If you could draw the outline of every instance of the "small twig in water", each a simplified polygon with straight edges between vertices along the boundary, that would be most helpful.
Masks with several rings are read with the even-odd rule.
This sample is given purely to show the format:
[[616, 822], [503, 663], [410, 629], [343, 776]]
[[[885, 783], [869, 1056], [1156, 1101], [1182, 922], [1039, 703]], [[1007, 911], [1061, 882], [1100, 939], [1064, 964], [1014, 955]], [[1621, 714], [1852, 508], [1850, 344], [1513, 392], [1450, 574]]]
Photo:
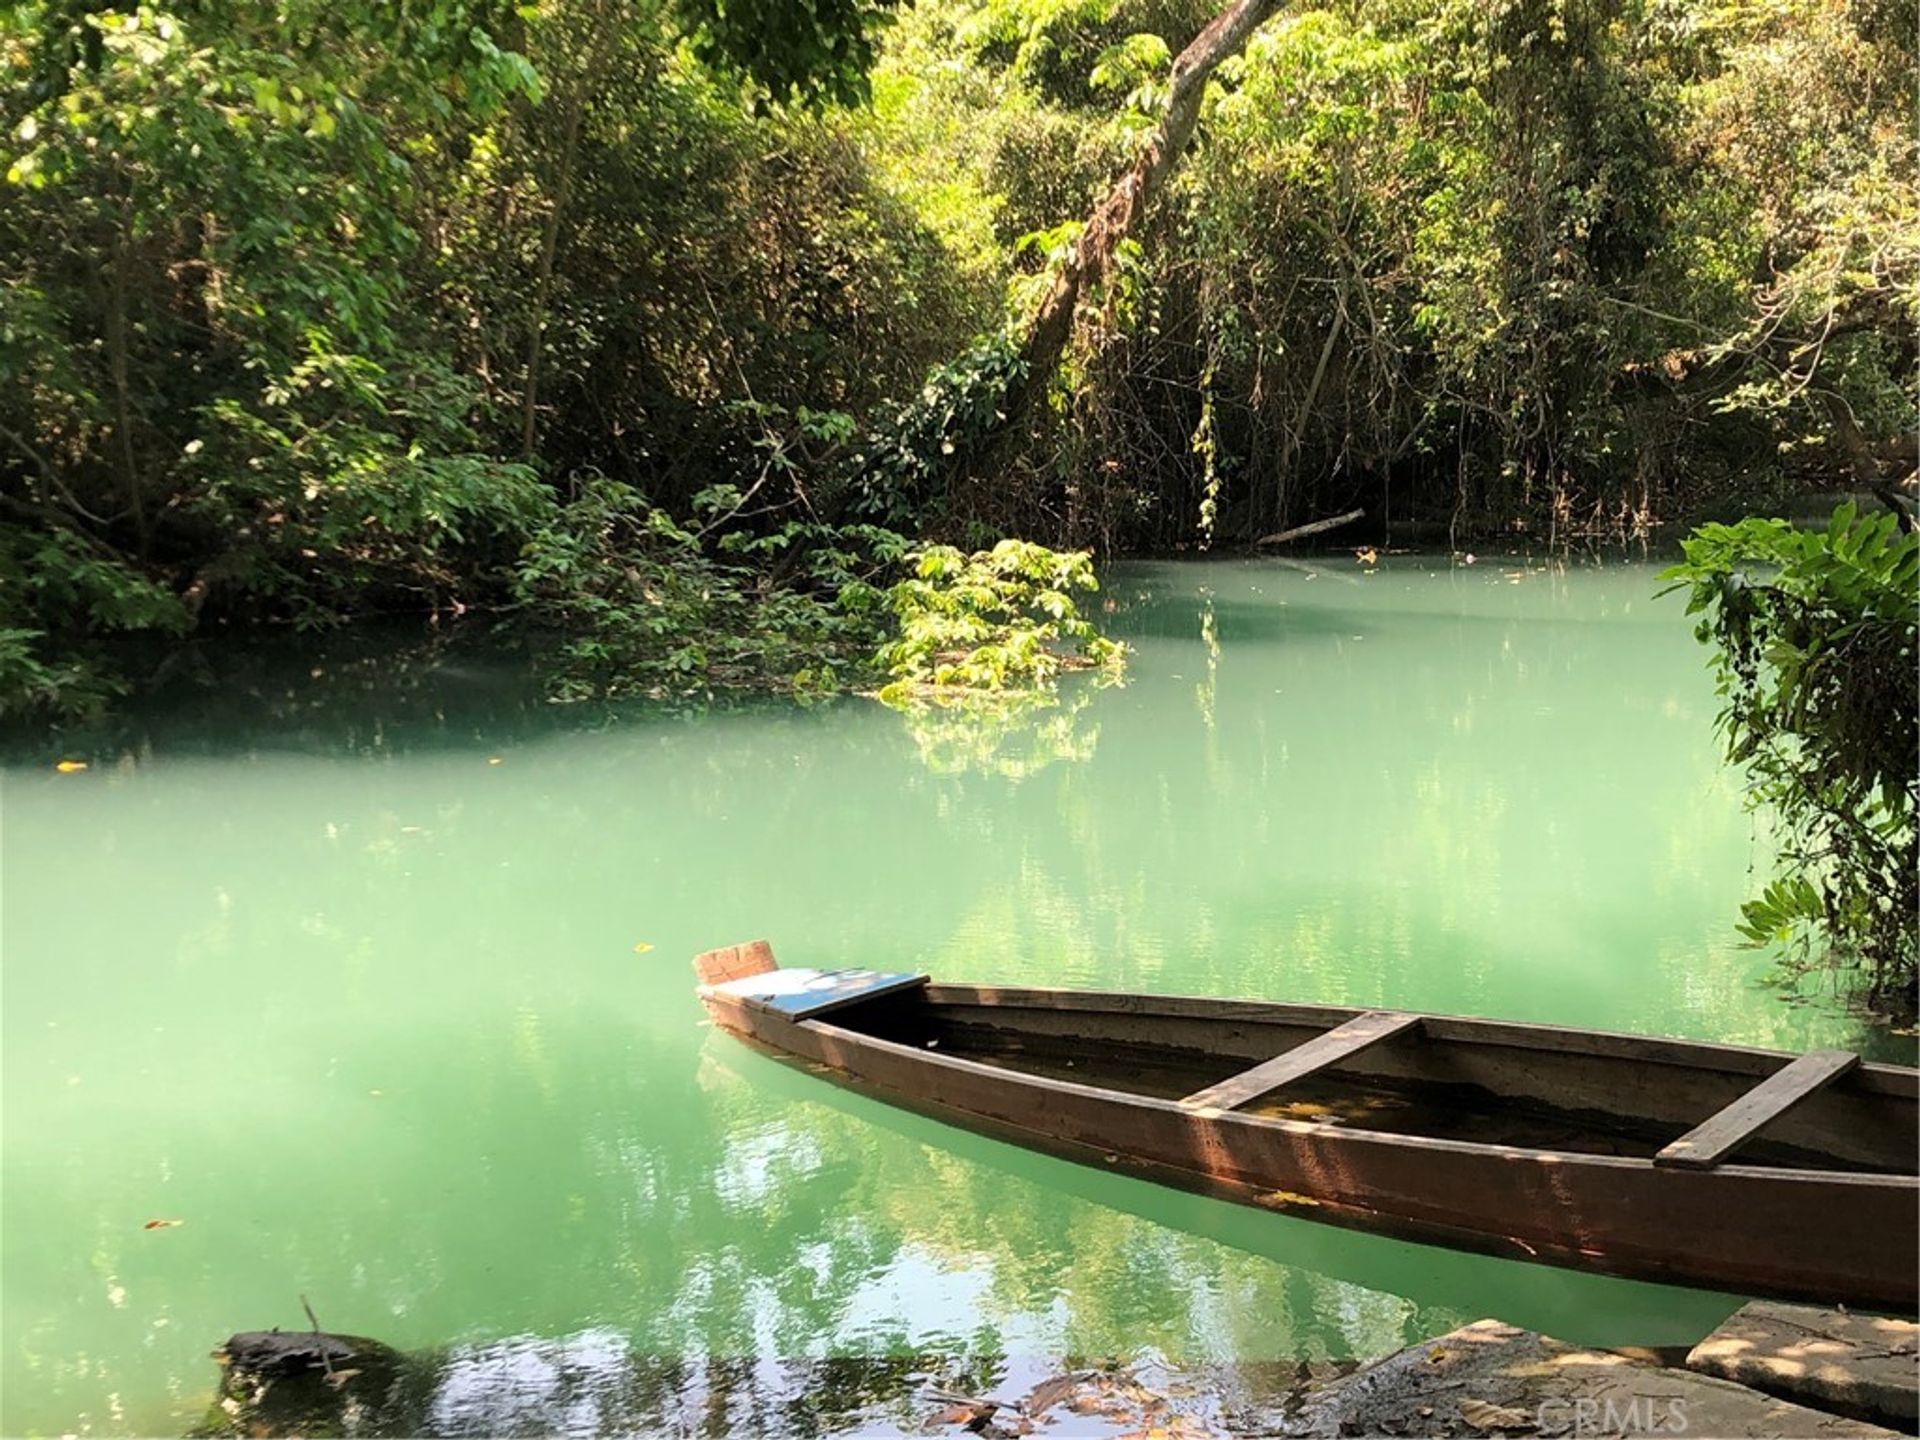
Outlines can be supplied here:
[[328, 1383], [334, 1383], [334, 1374], [325, 1338], [314, 1311], [303, 1293], [299, 1298], [304, 1309], [312, 1325], [313, 1333], [316, 1338], [316, 1347], [320, 1355]]

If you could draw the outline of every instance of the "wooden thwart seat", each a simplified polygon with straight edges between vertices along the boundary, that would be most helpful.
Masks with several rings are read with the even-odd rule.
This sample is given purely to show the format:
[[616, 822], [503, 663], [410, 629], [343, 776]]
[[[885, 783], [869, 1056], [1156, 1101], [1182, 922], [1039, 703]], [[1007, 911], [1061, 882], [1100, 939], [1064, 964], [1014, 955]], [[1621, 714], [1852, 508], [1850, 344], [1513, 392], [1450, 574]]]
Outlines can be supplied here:
[[1652, 1162], [1660, 1167], [1702, 1170], [1714, 1168], [1731, 1152], [1771, 1122], [1859, 1064], [1859, 1055], [1842, 1050], [1815, 1050], [1797, 1058], [1656, 1154]]
[[1233, 1110], [1282, 1086], [1348, 1059], [1362, 1050], [1403, 1033], [1420, 1024], [1422, 1017], [1411, 1014], [1375, 1011], [1363, 1014], [1278, 1056], [1183, 1098], [1182, 1106], [1195, 1109]]

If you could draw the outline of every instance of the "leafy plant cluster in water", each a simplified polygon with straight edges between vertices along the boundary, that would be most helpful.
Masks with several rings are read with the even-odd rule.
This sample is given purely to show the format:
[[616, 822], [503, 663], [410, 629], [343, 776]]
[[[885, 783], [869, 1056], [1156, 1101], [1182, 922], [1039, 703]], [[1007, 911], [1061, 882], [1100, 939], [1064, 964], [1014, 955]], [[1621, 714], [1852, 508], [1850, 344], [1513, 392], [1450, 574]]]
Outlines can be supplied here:
[[1722, 729], [1730, 757], [1748, 770], [1752, 803], [1775, 816], [1780, 875], [1743, 908], [1742, 932], [1750, 944], [1785, 946], [1784, 977], [1791, 980], [1822, 964], [1860, 968], [1868, 1003], [1883, 1011], [1912, 1014], [1916, 1000], [1916, 956], [1920, 951], [1920, 782], [1914, 767], [1920, 744], [1916, 658], [1920, 652], [1920, 534], [1902, 530], [1893, 513], [1861, 516], [1850, 502], [1840, 507], [1824, 531], [1803, 531], [1782, 520], [1756, 518], [1702, 527], [1684, 545], [1685, 561], [1664, 573], [1688, 595], [1700, 640], [1713, 646]]
[[933, 546], [919, 552], [915, 573], [890, 589], [887, 599], [900, 631], [881, 651], [878, 658], [891, 677], [879, 696], [890, 703], [907, 704], [921, 698], [948, 701], [1000, 695], [1009, 690], [1048, 691], [1063, 670], [1093, 667], [1115, 675], [1124, 663], [1125, 646], [1103, 636], [1080, 613], [1074, 593], [1098, 591], [1098, 584], [1087, 552], [1058, 552], [1030, 542], [1009, 539], [970, 555], [948, 546]]
[[882, 526], [791, 519], [765, 532], [727, 527], [745, 498], [732, 486], [716, 486], [696, 498], [696, 518], [684, 524], [632, 486], [595, 474], [532, 535], [515, 573], [515, 598], [530, 621], [563, 635], [556, 658], [557, 699], [689, 693], [732, 684], [820, 695], [885, 684], [880, 697], [901, 704], [926, 695], [1048, 699], [1063, 669], [1092, 666], [1117, 674], [1125, 653], [1080, 614], [1073, 593], [1097, 589], [1089, 556], [1010, 539], [972, 556], [942, 545], [909, 554], [907, 540]]
[[564, 636], [557, 659], [557, 699], [578, 699], [689, 692], [723, 684], [785, 688], [801, 693], [833, 693], [866, 676], [883, 632], [886, 598], [880, 584], [906, 551], [902, 537], [876, 526], [835, 527], [804, 519], [790, 520], [765, 533], [720, 529], [742, 499], [732, 486], [715, 487], [696, 498], [696, 519], [684, 524], [632, 486], [596, 474], [530, 538], [515, 575], [515, 596], [534, 623], [554, 628]]

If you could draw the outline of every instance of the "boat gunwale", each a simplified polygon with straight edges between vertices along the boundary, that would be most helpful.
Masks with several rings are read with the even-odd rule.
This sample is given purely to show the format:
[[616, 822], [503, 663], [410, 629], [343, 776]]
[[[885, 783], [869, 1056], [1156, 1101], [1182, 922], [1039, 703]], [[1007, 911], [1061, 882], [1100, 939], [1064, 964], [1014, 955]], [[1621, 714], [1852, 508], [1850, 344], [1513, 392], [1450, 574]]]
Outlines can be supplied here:
[[[826, 1019], [795, 1020], [747, 1001], [756, 1012], [793, 1029], [804, 1028], [821, 1037], [913, 1061], [933, 1071], [948, 1070], [982, 1077], [1002, 1084], [1131, 1106], [1191, 1121], [1229, 1122], [1252, 1130], [1337, 1143], [1419, 1150], [1481, 1159], [1572, 1166], [1674, 1176], [1676, 1172], [1654, 1166], [1651, 1158], [1611, 1156], [1390, 1132], [1358, 1130], [1272, 1116], [1187, 1107], [1176, 1101], [1028, 1073], [956, 1055], [939, 1053], [849, 1029]], [[1920, 1189], [1920, 1175], [1882, 1175], [1853, 1170], [1731, 1164], [1721, 1164], [1710, 1171], [1680, 1172], [1697, 1179], [1759, 1180], [1889, 1190]], [[846, 1067], [828, 1062], [827, 1069], [847, 1073]], [[968, 1114], [983, 1114], [963, 1106], [948, 1106]]]
[[[1443, 1043], [1474, 1044], [1549, 1051], [1598, 1059], [1639, 1062], [1765, 1078], [1775, 1066], [1792, 1062], [1802, 1053], [1676, 1037], [1655, 1037], [1614, 1030], [1561, 1026], [1547, 1022], [1500, 1020], [1376, 1006], [1349, 1006], [1073, 988], [1000, 986], [933, 981], [917, 992], [930, 1003], [993, 1009], [1001, 1006], [1140, 1015], [1163, 1014], [1201, 1020], [1298, 1020], [1304, 1024], [1333, 1026], [1374, 1010], [1418, 1016], [1428, 1027], [1425, 1038]], [[1920, 1099], [1920, 1068], [1863, 1059], [1849, 1078], [1871, 1094]], [[1591, 1039], [1600, 1044], [1588, 1046], [1576, 1042]]]

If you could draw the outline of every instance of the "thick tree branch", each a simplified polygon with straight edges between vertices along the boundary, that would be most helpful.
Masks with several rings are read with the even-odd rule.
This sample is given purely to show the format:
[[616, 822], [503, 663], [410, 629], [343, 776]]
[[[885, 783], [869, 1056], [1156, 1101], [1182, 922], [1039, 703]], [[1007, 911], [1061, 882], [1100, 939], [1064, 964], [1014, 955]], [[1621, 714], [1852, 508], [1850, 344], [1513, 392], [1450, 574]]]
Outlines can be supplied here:
[[1238, 0], [1213, 19], [1182, 51], [1171, 66], [1169, 93], [1157, 127], [1126, 173], [1094, 208], [1068, 257], [1059, 268], [1033, 320], [1023, 350], [1026, 372], [1009, 399], [1005, 424], [1009, 434], [1018, 427], [1047, 388], [1070, 339], [1080, 299], [1087, 286], [1108, 277], [1118, 245], [1139, 227], [1173, 172], [1196, 127], [1207, 80], [1220, 63], [1242, 49], [1256, 29], [1282, 8], [1282, 0]]

